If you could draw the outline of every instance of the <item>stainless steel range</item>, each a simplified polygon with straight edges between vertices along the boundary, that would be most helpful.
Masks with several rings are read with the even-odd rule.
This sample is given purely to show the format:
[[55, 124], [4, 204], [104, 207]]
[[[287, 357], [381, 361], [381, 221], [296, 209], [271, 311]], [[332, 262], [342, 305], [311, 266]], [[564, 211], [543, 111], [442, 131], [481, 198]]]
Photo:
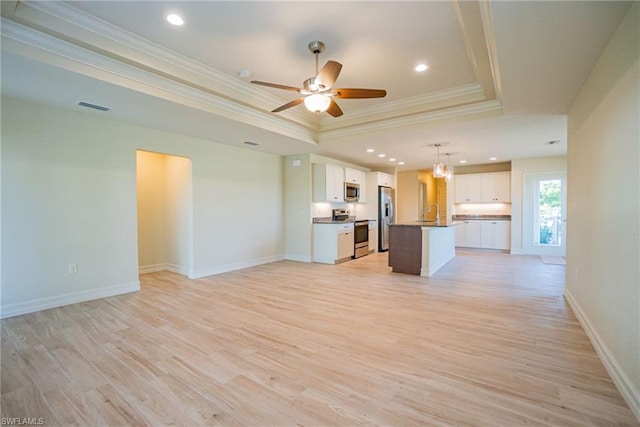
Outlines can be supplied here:
[[369, 245], [368, 241], [369, 229], [369, 220], [357, 220], [354, 224], [354, 243], [355, 247], [354, 254], [354, 258], [358, 258], [369, 254]]

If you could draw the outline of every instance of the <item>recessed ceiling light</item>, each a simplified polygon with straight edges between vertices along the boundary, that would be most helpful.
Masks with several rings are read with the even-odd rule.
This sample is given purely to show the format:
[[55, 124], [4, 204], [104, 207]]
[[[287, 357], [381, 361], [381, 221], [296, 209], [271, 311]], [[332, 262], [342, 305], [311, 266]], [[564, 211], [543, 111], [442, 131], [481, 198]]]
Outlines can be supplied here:
[[383, 158], [387, 155], [383, 153], [379, 153], [381, 154], [378, 154], [379, 159], [380, 158]]
[[458, 162], [462, 164], [467, 163], [467, 160], [461, 160]]
[[423, 72], [425, 71], [430, 67], [426, 64], [423, 63], [419, 64], [413, 69], [417, 72]]
[[371, 148], [369, 148], [365, 150], [367, 151], [365, 152], [371, 153], [375, 152], [375, 149]]
[[406, 163], [404, 161], [400, 161], [399, 163], [398, 161], [398, 165], [403, 165]]
[[237, 71], [237, 75], [242, 78], [247, 78], [251, 77], [251, 71], [246, 69], [242, 69], [242, 70]]
[[394, 158], [389, 158], [389, 161], [393, 162], [397, 160]]
[[494, 161], [498, 159], [496, 157], [492, 157], [488, 159], [492, 161]]
[[179, 15], [175, 14], [170, 14], [166, 16], [166, 20], [173, 25], [178, 26], [180, 26], [184, 24], [184, 21]]

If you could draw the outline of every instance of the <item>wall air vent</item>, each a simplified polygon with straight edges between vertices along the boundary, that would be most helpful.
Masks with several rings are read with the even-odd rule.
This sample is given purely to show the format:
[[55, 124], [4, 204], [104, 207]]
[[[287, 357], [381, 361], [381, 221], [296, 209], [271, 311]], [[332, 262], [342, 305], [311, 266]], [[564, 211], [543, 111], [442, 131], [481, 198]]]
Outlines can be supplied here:
[[105, 112], [111, 110], [111, 108], [90, 103], [82, 101], [78, 102], [79, 107], [80, 106], [97, 110]]

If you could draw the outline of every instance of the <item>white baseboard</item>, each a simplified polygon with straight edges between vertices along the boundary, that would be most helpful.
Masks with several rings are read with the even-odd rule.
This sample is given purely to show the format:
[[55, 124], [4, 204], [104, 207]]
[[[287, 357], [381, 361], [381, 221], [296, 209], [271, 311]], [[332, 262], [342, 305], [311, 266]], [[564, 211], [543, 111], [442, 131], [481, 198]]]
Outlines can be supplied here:
[[65, 294], [53, 297], [41, 298], [19, 303], [2, 306], [0, 313], [0, 318], [6, 318], [29, 313], [76, 303], [138, 291], [140, 290], [140, 281], [135, 281], [129, 283], [118, 285], [108, 286], [96, 289]]
[[162, 271], [169, 271], [184, 275], [188, 275], [188, 268], [169, 263], [162, 263], [160, 264], [155, 264], [143, 266], [139, 266], [139, 274], [144, 274]]
[[312, 262], [312, 258], [311, 255], [290, 254], [289, 253], [285, 254], [285, 259], [288, 260], [303, 262], [310, 263]]
[[584, 312], [573, 297], [569, 290], [565, 288], [564, 295], [571, 308], [585, 331], [591, 343], [594, 347], [603, 364], [625, 400], [638, 420], [640, 421], [640, 391], [634, 388], [633, 384], [618, 363], [613, 355], [607, 347], [591, 324], [588, 318]]
[[205, 268], [193, 271], [188, 277], [192, 279], [196, 279], [204, 277], [247, 268], [255, 266], [279, 261], [284, 260], [284, 255], [275, 255], [273, 256], [265, 257], [247, 260], [241, 262], [223, 265], [209, 268]]
[[510, 252], [510, 254], [515, 255], [522, 255], [523, 253], [524, 252], [520, 249], [511, 249]]

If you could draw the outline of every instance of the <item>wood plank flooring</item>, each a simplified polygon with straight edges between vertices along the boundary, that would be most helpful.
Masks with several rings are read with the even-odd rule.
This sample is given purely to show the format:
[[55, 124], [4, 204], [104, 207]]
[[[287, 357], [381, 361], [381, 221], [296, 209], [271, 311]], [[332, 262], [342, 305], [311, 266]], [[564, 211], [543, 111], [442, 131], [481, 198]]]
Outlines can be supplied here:
[[389, 272], [386, 254], [375, 254], [335, 266], [284, 261], [196, 280], [165, 272], [142, 275], [142, 291], [11, 318], [1, 321], [1, 417], [42, 417], [47, 425], [223, 425], [227, 426], [416, 425], [479, 425], [483, 426], [544, 425], [638, 425], [563, 298], [564, 266], [543, 264], [539, 257], [459, 251], [458, 256], [430, 279]]

